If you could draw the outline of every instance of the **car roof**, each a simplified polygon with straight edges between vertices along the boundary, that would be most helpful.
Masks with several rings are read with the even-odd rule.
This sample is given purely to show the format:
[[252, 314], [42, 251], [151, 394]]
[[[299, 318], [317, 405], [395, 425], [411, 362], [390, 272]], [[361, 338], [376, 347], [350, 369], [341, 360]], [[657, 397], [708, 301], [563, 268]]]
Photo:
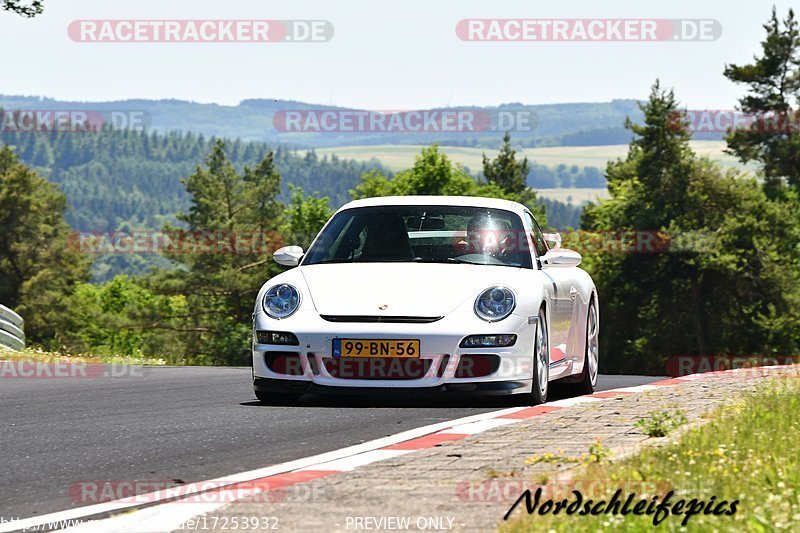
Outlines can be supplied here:
[[387, 196], [383, 197], [374, 197], [351, 201], [341, 207], [338, 211], [354, 208], [365, 207], [409, 205], [436, 205], [464, 207], [473, 207], [508, 210], [519, 214], [528, 209], [523, 205], [510, 200], [482, 197], [460, 196]]

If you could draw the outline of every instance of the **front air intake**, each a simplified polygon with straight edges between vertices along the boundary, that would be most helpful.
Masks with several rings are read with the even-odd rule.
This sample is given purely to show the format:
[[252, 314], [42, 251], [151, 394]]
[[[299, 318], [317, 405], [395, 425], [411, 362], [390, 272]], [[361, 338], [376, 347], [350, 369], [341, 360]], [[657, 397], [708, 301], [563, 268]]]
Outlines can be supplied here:
[[444, 317], [426, 317], [404, 316], [361, 315], [320, 315], [325, 321], [344, 323], [344, 322], [357, 323], [432, 323], [440, 320]]

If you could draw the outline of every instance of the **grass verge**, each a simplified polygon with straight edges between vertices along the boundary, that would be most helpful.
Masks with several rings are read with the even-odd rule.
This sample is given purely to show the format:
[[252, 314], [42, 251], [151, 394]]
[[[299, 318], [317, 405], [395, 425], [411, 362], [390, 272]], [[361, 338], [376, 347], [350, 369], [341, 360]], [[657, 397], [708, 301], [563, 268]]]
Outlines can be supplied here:
[[0, 346], [0, 361], [28, 361], [46, 363], [76, 363], [99, 364], [123, 364], [157, 366], [163, 366], [167, 362], [163, 359], [144, 357], [130, 357], [111, 355], [79, 354], [67, 354], [43, 351], [42, 349], [26, 347], [24, 350], [16, 351]]
[[[584, 497], [582, 505], [591, 497], [595, 506], [601, 500], [610, 501], [618, 488], [623, 488], [620, 499], [624, 503], [629, 494], [636, 493], [633, 503], [642, 500], [662, 502], [667, 492], [674, 491], [668, 506], [673, 512], [661, 520], [657, 529], [665, 531], [800, 531], [800, 456], [797, 446], [800, 435], [800, 380], [796, 376], [767, 380], [758, 390], [715, 412], [707, 424], [687, 431], [676, 441], [665, 446], [649, 448], [634, 456], [616, 463], [591, 464], [576, 472], [575, 479], [597, 480], [602, 489]], [[599, 515], [580, 515], [585, 506], [576, 506], [577, 512], [567, 515], [568, 506], [564, 506], [558, 514], [553, 514], [555, 506], [546, 514], [539, 514], [548, 498], [557, 502], [566, 497], [570, 504], [578, 498], [574, 495], [561, 493], [557, 499], [544, 494], [537, 508], [529, 515], [524, 502], [519, 505], [501, 530], [510, 533], [529, 531], [653, 531], [655, 513], [639, 515], [606, 513], [598, 506]], [[738, 500], [736, 511], [733, 515], [713, 515], [715, 507], [724, 500], [728, 500], [725, 509], [731, 510], [731, 502]], [[700, 512], [686, 519], [686, 510], [694, 499]], [[680, 500], [686, 501], [679, 513], [674, 511], [674, 505]]]

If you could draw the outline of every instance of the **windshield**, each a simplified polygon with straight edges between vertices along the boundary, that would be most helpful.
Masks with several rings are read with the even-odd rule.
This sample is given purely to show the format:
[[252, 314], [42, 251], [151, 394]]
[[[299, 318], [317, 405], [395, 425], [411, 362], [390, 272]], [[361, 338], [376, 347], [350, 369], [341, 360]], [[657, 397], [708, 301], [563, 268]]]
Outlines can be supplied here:
[[415, 206], [378, 206], [348, 209], [337, 214], [323, 231], [305, 255], [302, 265], [333, 263], [407, 262], [458, 263], [532, 268], [531, 254], [520, 217], [510, 211], [473, 207], [443, 206]]

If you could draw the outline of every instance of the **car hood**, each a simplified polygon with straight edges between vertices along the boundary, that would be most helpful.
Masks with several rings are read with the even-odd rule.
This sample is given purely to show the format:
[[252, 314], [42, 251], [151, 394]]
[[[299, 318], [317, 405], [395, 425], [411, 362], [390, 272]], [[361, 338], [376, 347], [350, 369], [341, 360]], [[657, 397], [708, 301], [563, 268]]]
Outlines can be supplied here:
[[342, 264], [312, 265], [299, 268], [309, 289], [310, 297], [319, 313], [329, 315], [370, 315], [432, 317], [444, 316], [466, 302], [471, 306], [478, 294], [487, 287], [497, 284], [505, 284], [512, 288], [521, 269], [511, 267], [471, 265], [398, 263], [380, 263], [358, 264]]

